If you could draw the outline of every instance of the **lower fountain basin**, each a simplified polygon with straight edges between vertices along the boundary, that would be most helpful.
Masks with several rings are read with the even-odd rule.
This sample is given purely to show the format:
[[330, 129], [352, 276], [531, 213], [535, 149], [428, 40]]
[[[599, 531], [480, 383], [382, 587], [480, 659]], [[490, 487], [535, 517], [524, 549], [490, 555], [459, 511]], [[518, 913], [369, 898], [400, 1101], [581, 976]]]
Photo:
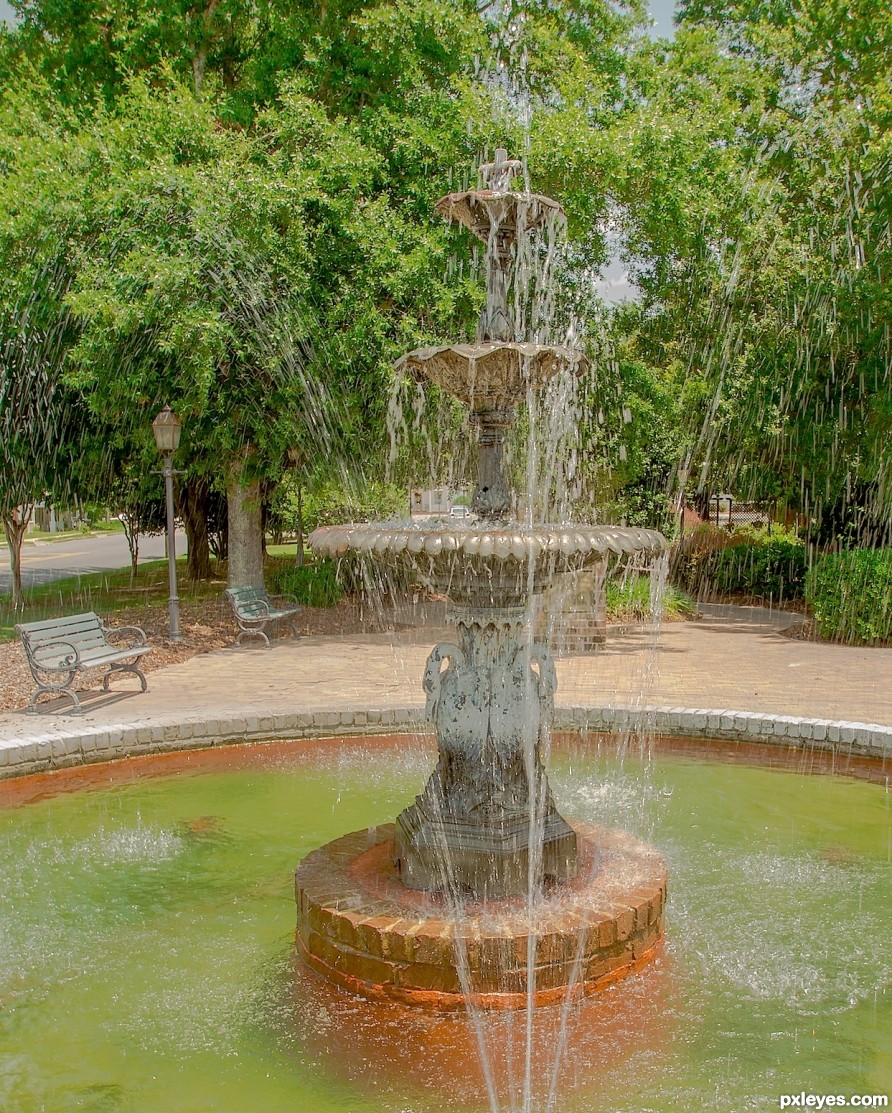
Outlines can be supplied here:
[[[397, 814], [420, 791], [435, 756], [429, 739], [408, 735], [273, 742], [155, 755], [0, 782], [0, 800], [28, 805], [0, 808], [0, 1000], [3, 1006], [0, 1105], [24, 1113], [99, 1110], [106, 1112], [308, 1110], [317, 1113], [481, 1113], [523, 1108], [525, 1013], [491, 1009], [476, 1016], [369, 1000], [320, 979], [294, 949], [293, 866], [323, 844]], [[651, 762], [614, 738], [591, 734], [556, 739], [548, 773], [557, 801], [574, 822], [625, 829], [659, 847], [673, 874], [663, 941], [653, 961], [605, 991], [533, 1010], [532, 1107], [561, 1113], [772, 1109], [782, 1093], [872, 1094], [887, 1091], [892, 1052], [892, 969], [885, 945], [890, 914], [888, 763], [782, 744], [761, 746], [697, 739], [679, 747], [657, 737]], [[806, 772], [819, 769], [879, 778], [876, 784]], [[488, 1053], [489, 1076], [481, 1068], [481, 1044]]]
[[[448, 903], [404, 887], [393, 864], [394, 825], [388, 824], [341, 837], [305, 857], [295, 874], [299, 945], [309, 966], [328, 980], [368, 998], [441, 1009], [464, 1009], [470, 1004], [491, 1009], [525, 1009], [531, 999], [539, 1006], [594, 992], [640, 968], [656, 955], [662, 932], [667, 880], [665, 863], [653, 848], [624, 832], [577, 824], [575, 830], [580, 859], [577, 877], [557, 887], [530, 912], [522, 900], [494, 901], [449, 909]], [[528, 954], [534, 955], [532, 971], [528, 970]]]

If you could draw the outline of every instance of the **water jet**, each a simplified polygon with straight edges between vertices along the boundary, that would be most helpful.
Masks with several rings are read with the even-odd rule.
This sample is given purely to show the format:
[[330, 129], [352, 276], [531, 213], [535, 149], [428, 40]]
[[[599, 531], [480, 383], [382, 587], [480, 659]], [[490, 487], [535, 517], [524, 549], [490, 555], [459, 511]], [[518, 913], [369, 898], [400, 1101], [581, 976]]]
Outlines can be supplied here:
[[[552, 652], [532, 635], [536, 602], [557, 576], [582, 573], [610, 554], [660, 553], [667, 543], [655, 530], [512, 521], [513, 496], [505, 473], [504, 438], [522, 402], [553, 376], [578, 374], [588, 366], [583, 352], [519, 335], [525, 316], [513, 310], [529, 300], [531, 244], [547, 226], [550, 236], [563, 220], [562, 208], [551, 198], [512, 188], [521, 164], [497, 148], [494, 160], [480, 167], [483, 188], [445, 196], [434, 211], [465, 227], [485, 244], [486, 294], [474, 343], [422, 348], [402, 356], [396, 365], [420, 381], [432, 381], [468, 406], [477, 437], [477, 481], [469, 520], [423, 525], [362, 524], [318, 528], [308, 540], [315, 552], [337, 558], [351, 551], [408, 571], [422, 584], [446, 597], [455, 639], [433, 647], [425, 669], [426, 714], [436, 733], [439, 760], [422, 794], [389, 825], [347, 836], [305, 858], [296, 872], [297, 938], [309, 964], [324, 976], [369, 996], [447, 1005], [468, 1002], [495, 1008], [527, 1007], [571, 993], [592, 991], [645, 963], [660, 941], [666, 892], [666, 870], [656, 851], [616, 832], [574, 828], [557, 810], [544, 767], [557, 681]], [[412, 891], [423, 891], [440, 901], [435, 913], [413, 901]]]

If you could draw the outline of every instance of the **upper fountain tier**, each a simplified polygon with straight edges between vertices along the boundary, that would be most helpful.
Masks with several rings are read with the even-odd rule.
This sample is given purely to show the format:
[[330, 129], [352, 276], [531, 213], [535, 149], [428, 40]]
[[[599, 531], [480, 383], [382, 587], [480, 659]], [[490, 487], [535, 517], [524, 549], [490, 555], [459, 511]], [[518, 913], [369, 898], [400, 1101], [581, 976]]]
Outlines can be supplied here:
[[416, 581], [448, 598], [452, 604], [486, 609], [495, 607], [524, 608], [530, 594], [540, 594], [557, 574], [576, 573], [612, 557], [626, 557], [636, 553], [657, 556], [667, 545], [661, 533], [652, 529], [578, 524], [553, 524], [489, 523], [471, 518], [463, 520], [445, 519], [354, 524], [316, 528], [308, 540], [313, 551], [338, 560], [349, 553], [373, 557], [380, 564], [410, 571]]
[[407, 371], [418, 382], [431, 381], [468, 406], [473, 414], [501, 412], [507, 416], [514, 411], [530, 389], [536, 389], [565, 368], [578, 375], [588, 366], [585, 357], [580, 351], [566, 347], [507, 341], [484, 341], [476, 344], [460, 344], [422, 348], [408, 353], [396, 362], [395, 369]]
[[[542, 252], [539, 247], [564, 225], [563, 209], [550, 198], [510, 188], [522, 164], [497, 148], [493, 161], [480, 167], [484, 188], [447, 195], [436, 204], [436, 211], [469, 229], [486, 244], [487, 289], [476, 342], [433, 346], [409, 352], [396, 363], [418, 381], [430, 380], [467, 405], [478, 437], [478, 476], [472, 502], [473, 518], [459, 529], [454, 521], [433, 523], [422, 529], [413, 524], [358, 524], [317, 529], [309, 540], [315, 551], [333, 556], [358, 551], [409, 568], [424, 581], [453, 598], [490, 605], [518, 605], [530, 589], [540, 592], [553, 575], [582, 569], [612, 554], [661, 551], [666, 541], [655, 531], [557, 524], [525, 525], [510, 521], [513, 500], [504, 465], [504, 435], [529, 391], [537, 388], [562, 371], [578, 375], [588, 366], [584, 354], [571, 347], [539, 343], [519, 334], [509, 307], [528, 302], [534, 267], [551, 262], [553, 239]], [[548, 273], [541, 273], [536, 280], [547, 284]]]
[[523, 164], [518, 160], [507, 159], [507, 150], [498, 148], [493, 162], [483, 164], [479, 171], [486, 188], [448, 194], [435, 203], [434, 212], [467, 228], [478, 238], [504, 256], [519, 238], [543, 227], [551, 222], [563, 223], [565, 218], [562, 207], [549, 197], [524, 191], [513, 191], [510, 186]]

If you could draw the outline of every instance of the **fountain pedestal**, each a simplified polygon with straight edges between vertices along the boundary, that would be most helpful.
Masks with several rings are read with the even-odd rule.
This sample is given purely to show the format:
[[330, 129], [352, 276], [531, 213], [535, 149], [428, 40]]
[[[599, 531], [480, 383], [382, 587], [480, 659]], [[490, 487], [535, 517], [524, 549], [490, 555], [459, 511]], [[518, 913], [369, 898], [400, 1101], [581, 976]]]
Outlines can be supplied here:
[[552, 716], [556, 680], [553, 660], [547, 648], [529, 640], [522, 613], [508, 607], [483, 612], [466, 609], [455, 614], [457, 642], [438, 644], [430, 654], [423, 679], [428, 716], [436, 731], [439, 761], [421, 796], [397, 818], [394, 857], [403, 882], [407, 887], [494, 899], [524, 894], [532, 887], [568, 880], [576, 872], [576, 840], [573, 831], [556, 810], [543, 767], [542, 754]]
[[466, 902], [458, 913], [442, 897], [406, 888], [393, 865], [394, 826], [389, 824], [346, 835], [310, 853], [297, 868], [298, 948], [308, 966], [329, 981], [368, 998], [446, 1010], [476, 1006], [491, 1009], [521, 1009], [529, 1004], [548, 1005], [572, 996], [587, 996], [636, 971], [659, 953], [666, 893], [666, 867], [656, 851], [624, 831], [575, 825], [580, 867], [578, 875], [538, 902], [532, 915], [525, 900]]

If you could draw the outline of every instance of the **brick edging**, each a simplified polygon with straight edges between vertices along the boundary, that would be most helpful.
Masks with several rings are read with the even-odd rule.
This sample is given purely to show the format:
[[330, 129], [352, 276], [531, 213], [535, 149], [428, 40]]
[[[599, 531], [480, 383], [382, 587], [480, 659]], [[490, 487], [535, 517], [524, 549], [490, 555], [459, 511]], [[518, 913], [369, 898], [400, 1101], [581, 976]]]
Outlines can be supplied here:
[[[256, 715], [225, 715], [211, 719], [178, 715], [145, 722], [81, 726], [75, 722], [0, 744], [0, 779], [135, 755], [275, 739], [428, 730], [421, 707], [377, 710], [352, 710]], [[680, 736], [706, 737], [835, 751], [863, 756], [892, 757], [892, 725], [775, 715], [745, 711], [646, 706], [562, 707], [555, 708], [554, 725], [556, 730], [627, 732], [642, 731]]]

